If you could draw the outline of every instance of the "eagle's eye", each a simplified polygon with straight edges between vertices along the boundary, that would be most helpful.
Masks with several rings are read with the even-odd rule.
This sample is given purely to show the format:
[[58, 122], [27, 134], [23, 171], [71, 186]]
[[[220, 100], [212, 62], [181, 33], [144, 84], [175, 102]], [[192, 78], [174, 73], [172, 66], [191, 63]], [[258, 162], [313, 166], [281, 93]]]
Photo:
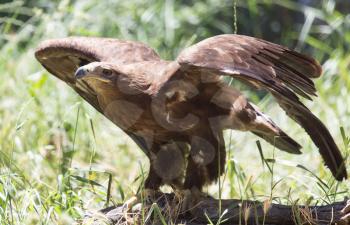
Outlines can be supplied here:
[[102, 72], [103, 75], [106, 76], [111, 76], [112, 75], [112, 71], [107, 69], [103, 69]]

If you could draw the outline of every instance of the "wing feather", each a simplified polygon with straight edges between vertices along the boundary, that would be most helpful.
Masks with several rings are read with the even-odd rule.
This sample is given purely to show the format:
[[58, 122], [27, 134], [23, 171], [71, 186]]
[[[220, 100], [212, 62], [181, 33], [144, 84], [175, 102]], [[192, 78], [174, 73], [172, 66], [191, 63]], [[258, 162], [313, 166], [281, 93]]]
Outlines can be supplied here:
[[291, 50], [285, 47], [252, 37], [237, 35], [219, 35], [200, 42], [186, 49], [178, 55], [177, 62], [181, 65], [180, 69], [188, 74], [198, 74], [198, 72], [227, 75], [244, 81], [254, 86], [266, 89], [271, 92], [281, 106], [291, 118], [301, 125], [309, 135], [318, 148], [326, 164], [330, 169], [332, 173], [337, 180], [341, 180], [347, 177], [346, 169], [344, 164], [344, 160], [339, 150], [327, 128], [300, 100], [298, 95], [311, 100], [312, 95], [316, 96], [316, 89], [311, 79], [320, 76], [322, 71], [321, 67], [314, 59]]

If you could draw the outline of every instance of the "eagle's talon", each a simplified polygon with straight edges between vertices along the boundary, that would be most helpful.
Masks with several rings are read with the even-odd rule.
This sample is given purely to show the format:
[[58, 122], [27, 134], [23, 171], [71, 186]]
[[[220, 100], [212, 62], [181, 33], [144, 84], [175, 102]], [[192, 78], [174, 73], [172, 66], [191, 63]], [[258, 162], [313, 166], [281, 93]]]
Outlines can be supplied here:
[[139, 197], [140, 203], [144, 204], [142, 203], [144, 203], [148, 205], [150, 205], [156, 200], [155, 198], [157, 191], [152, 189], [146, 189], [142, 190], [138, 195], [138, 199]]
[[123, 208], [125, 212], [127, 212], [131, 211], [131, 210], [135, 204], [136, 205], [138, 202], [138, 197], [136, 196], [132, 196], [131, 198], [124, 202], [123, 206], [121, 207]]
[[133, 208], [139, 206], [139, 204], [143, 205], [143, 204], [147, 205], [151, 205], [155, 200], [156, 191], [151, 189], [145, 189], [138, 193], [138, 194], [133, 196], [129, 199], [124, 202], [122, 207], [124, 211], [124, 212], [128, 212], [133, 211]]
[[189, 212], [203, 200], [209, 197], [208, 195], [202, 192], [197, 188], [194, 187], [190, 189], [180, 190], [175, 191], [175, 199], [179, 202], [181, 211], [183, 213]]
[[174, 190], [174, 197], [175, 201], [177, 201], [180, 206], [180, 211], [183, 213], [187, 211], [191, 206], [191, 191], [188, 189], [184, 189], [186, 190]]

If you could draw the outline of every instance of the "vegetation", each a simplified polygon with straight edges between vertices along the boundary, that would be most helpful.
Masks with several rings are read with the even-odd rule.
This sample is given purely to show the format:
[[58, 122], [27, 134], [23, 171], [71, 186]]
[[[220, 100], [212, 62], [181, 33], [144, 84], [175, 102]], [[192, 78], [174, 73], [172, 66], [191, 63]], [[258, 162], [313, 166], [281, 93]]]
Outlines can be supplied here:
[[[120, 202], [136, 193], [143, 174], [148, 171], [148, 162], [140, 150], [123, 132], [97, 112], [67, 86], [46, 72], [35, 59], [33, 53], [39, 41], [73, 35], [102, 36], [141, 41], [147, 43], [166, 59], [174, 58], [181, 49], [197, 41], [217, 34], [234, 32], [234, 0], [179, 1], [165, 0], [99, 1], [95, 0], [75, 1], [66, 0], [58, 1], [31, 0], [21, 1], [0, 1], [0, 218], [1, 224], [67, 224], [82, 219], [86, 210], [97, 210], [113, 203]], [[256, 36], [297, 49], [318, 59], [323, 64], [324, 76], [316, 81], [319, 97], [312, 102], [305, 103], [321, 118], [330, 130], [345, 156], [350, 156], [350, 73], [350, 5], [347, 1], [325, 0], [320, 1], [286, 0], [282, 1], [262, 0], [237, 1], [238, 33]], [[270, 97], [260, 92], [249, 92], [250, 98], [303, 145], [303, 155], [295, 156], [278, 151], [261, 140], [261, 146], [256, 144], [257, 137], [250, 134], [228, 131], [226, 141], [229, 148], [227, 170], [218, 187], [218, 183], [208, 188], [208, 193], [216, 197], [245, 199], [270, 200], [275, 202], [323, 204], [341, 200], [350, 192], [350, 181], [340, 183], [335, 181], [323, 164], [316, 148], [306, 134], [280, 110]]]

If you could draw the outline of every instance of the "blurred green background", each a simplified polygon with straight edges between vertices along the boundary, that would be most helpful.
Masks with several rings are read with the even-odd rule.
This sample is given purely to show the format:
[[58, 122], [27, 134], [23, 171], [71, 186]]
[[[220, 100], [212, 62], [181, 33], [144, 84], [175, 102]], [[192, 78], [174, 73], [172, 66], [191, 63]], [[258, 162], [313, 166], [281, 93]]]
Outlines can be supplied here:
[[[95, 0], [73, 1], [68, 0], [58, 1], [31, 0], [25, 1], [0, 1], [0, 224], [68, 224], [81, 219], [86, 210], [97, 210], [111, 204], [121, 202], [135, 193], [141, 181], [142, 174], [147, 173], [148, 167], [147, 159], [133, 142], [121, 131], [86, 103], [65, 84], [46, 72], [35, 59], [33, 54], [36, 46], [43, 40], [76, 35], [109, 37], [141, 41], [150, 45], [165, 59], [174, 59], [181, 49], [205, 38], [218, 34], [234, 32], [234, 0], [206, 0], [202, 1], [188, 0], [155, 0], [101, 1]], [[324, 74], [316, 82], [319, 97], [312, 102], [305, 102], [322, 120], [330, 130], [345, 156], [349, 156], [350, 115], [350, 1], [320, 0], [244, 0], [236, 0], [238, 33], [258, 37], [296, 49], [317, 59], [323, 64]], [[228, 161], [227, 170], [222, 179], [222, 188], [215, 184], [208, 188], [208, 193], [217, 197], [219, 192], [225, 198], [238, 198], [264, 200], [269, 199], [286, 204], [299, 203], [324, 204], [343, 199], [350, 191], [350, 180], [342, 183], [335, 182], [323, 164], [316, 148], [302, 129], [285, 116], [284, 112], [264, 93], [247, 92], [248, 96], [303, 145], [304, 154], [296, 156], [276, 151], [270, 146], [261, 141], [264, 158], [259, 153], [255, 135], [227, 131]]]

